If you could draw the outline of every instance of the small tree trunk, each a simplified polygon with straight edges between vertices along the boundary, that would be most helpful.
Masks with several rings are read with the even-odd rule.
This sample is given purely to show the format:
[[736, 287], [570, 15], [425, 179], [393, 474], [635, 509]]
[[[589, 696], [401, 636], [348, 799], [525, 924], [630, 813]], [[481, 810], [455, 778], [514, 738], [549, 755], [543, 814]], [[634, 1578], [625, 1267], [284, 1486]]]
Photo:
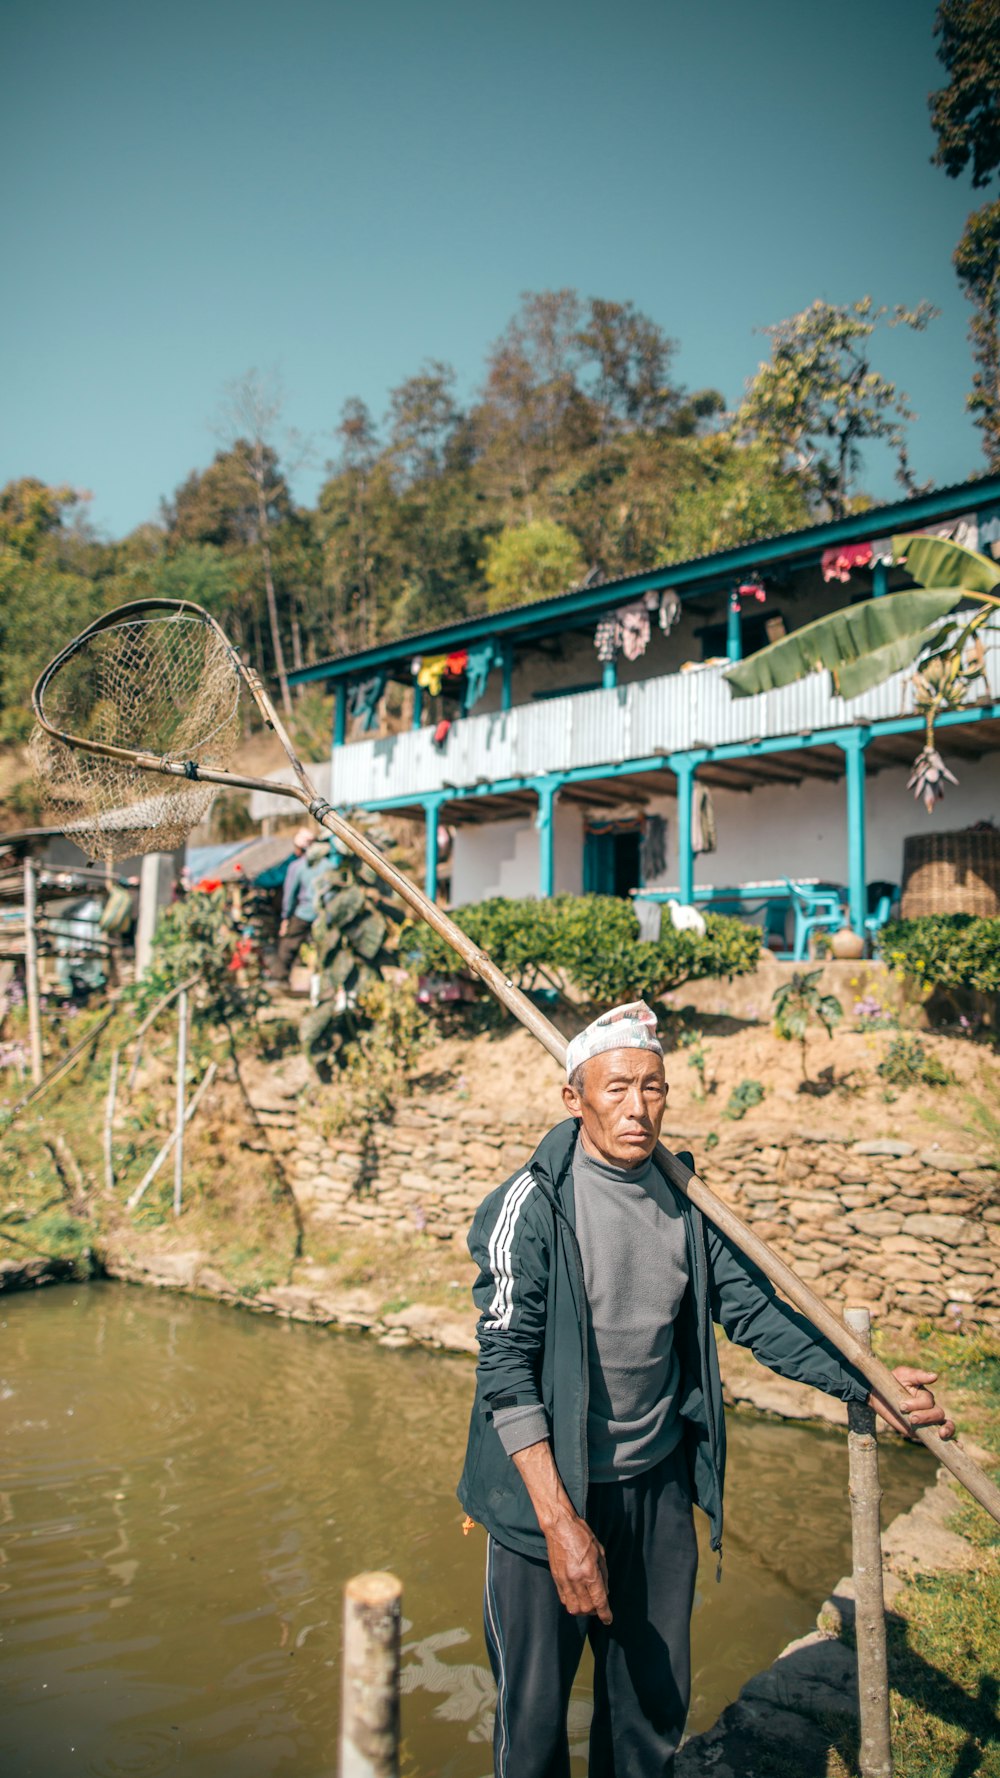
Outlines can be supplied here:
[[399, 1671], [401, 1582], [388, 1572], [360, 1574], [347, 1583], [344, 1601], [343, 1688], [339, 1778], [399, 1778]]
[[32, 1083], [35, 1087], [41, 1083], [43, 1075], [43, 1057], [41, 1027], [38, 958], [37, 926], [36, 878], [34, 862], [29, 856], [24, 860], [23, 881], [25, 951], [25, 980], [28, 1017], [30, 1063]]

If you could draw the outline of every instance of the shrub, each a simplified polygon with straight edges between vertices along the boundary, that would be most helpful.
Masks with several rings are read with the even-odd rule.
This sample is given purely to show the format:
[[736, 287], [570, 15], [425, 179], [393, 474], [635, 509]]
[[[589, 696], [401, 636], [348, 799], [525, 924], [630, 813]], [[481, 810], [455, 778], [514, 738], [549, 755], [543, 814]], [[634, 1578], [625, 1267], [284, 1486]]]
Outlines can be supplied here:
[[[637, 916], [630, 903], [617, 897], [565, 895], [545, 900], [496, 898], [454, 910], [453, 919], [522, 990], [544, 985], [573, 988], [591, 1001], [605, 1005], [636, 998], [655, 999], [695, 978], [743, 975], [755, 969], [760, 955], [760, 931], [734, 918], [708, 914], [705, 935], [676, 931], [667, 923], [658, 942], [640, 941]], [[401, 950], [422, 974], [455, 974], [459, 962], [447, 943], [423, 923], [408, 922], [401, 939]]]
[[881, 952], [887, 962], [915, 980], [946, 989], [965, 988], [993, 995], [1000, 994], [1000, 919], [961, 914], [923, 916], [916, 919], [890, 922], [882, 929]]
[[748, 1110], [761, 1103], [765, 1096], [765, 1090], [761, 1082], [753, 1079], [745, 1079], [734, 1088], [725, 1106], [723, 1115], [730, 1120], [741, 1120]]
[[819, 968], [808, 972], [795, 971], [788, 982], [779, 987], [772, 996], [774, 1011], [774, 1028], [778, 1038], [799, 1043], [803, 1083], [808, 1083], [806, 1048], [809, 1028], [814, 1021], [820, 1023], [832, 1039], [834, 1027], [842, 1018], [843, 1008], [835, 995], [823, 995], [818, 986], [823, 970]]
[[920, 1084], [942, 1086], [950, 1084], [952, 1077], [939, 1059], [928, 1052], [918, 1038], [902, 1033], [891, 1041], [884, 1057], [877, 1067], [877, 1072], [888, 1084], [904, 1087]]

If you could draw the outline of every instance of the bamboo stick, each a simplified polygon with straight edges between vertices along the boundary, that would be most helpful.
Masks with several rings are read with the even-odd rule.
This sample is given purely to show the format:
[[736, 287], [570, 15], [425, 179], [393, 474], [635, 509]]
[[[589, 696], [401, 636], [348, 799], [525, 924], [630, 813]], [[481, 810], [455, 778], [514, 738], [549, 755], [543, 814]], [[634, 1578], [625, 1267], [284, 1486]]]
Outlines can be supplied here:
[[111, 1006], [50, 1072], [12, 1107], [6, 1126], [7, 1130], [15, 1119], [42, 1095], [75, 1065], [85, 1051], [101, 1033], [114, 1015], [115, 1008]]
[[368, 1572], [352, 1578], [345, 1587], [342, 1655], [343, 1681], [340, 1750], [340, 1778], [399, 1778], [399, 1683], [401, 1582], [388, 1572]]
[[116, 1101], [120, 1058], [120, 1049], [116, 1046], [111, 1055], [108, 1090], [106, 1099], [103, 1132], [103, 1147], [106, 1190], [110, 1193], [114, 1190], [113, 1124]]
[[[875, 1413], [867, 1404], [848, 1403], [849, 1488], [851, 1507], [855, 1622], [860, 1720], [859, 1778], [892, 1778], [892, 1761], [885, 1617], [879, 1511], [881, 1499]], [[871, 1348], [870, 1310], [859, 1306], [845, 1309], [845, 1323], [868, 1352]]]
[[188, 1018], [188, 1003], [186, 987], [180, 991], [178, 1007], [178, 1031], [176, 1073], [174, 1161], [175, 1165], [173, 1206], [175, 1217], [180, 1215], [182, 1200], [184, 1153], [184, 1128], [186, 1120], [185, 1101], [186, 1083]]
[[[565, 1045], [559, 1032], [455, 923], [316, 792], [258, 675], [245, 665], [215, 619], [194, 602], [156, 599], [133, 602], [103, 615], [62, 650], [44, 669], [32, 691], [32, 709], [46, 732], [71, 747], [166, 777], [195, 778], [222, 786], [263, 791], [295, 799], [320, 824], [373, 869], [413, 912], [439, 933], [463, 961], [558, 1061], [564, 1059]], [[47, 687], [61, 667], [91, 637], [126, 620], [156, 611], [194, 614], [213, 630], [229, 652], [233, 668], [247, 687], [262, 716], [280, 740], [297, 781], [293, 786], [116, 745], [60, 731], [47, 718], [43, 704]], [[719, 1228], [873, 1385], [879, 1396], [905, 1419], [907, 1415], [907, 1394], [886, 1366], [865, 1350], [843, 1323], [775, 1253], [692, 1172], [661, 1146], [656, 1155], [669, 1178]], [[911, 1425], [912, 1435], [927, 1445], [1000, 1524], [1000, 1491], [955, 1441], [943, 1441], [931, 1430]]]
[[40, 1087], [43, 1077], [43, 1069], [38, 966], [36, 877], [33, 859], [26, 857], [24, 863], [25, 974], [29, 1032], [30, 1065], [33, 1086]]
[[160, 999], [143, 1019], [130, 1040], [134, 1044], [135, 1048], [127, 1082], [127, 1091], [131, 1092], [140, 1063], [144, 1036], [158, 1016], [175, 1001], [181, 993], [196, 986], [199, 976], [193, 975], [174, 987]]
[[[131, 1209], [135, 1208], [171, 1153], [177, 1140], [177, 1131], [176, 1126], [161, 1148], [140, 1184], [126, 1200], [126, 1208]], [[205, 1073], [187, 1106], [184, 1116], [185, 1124], [190, 1122], [201, 1100], [215, 1076], [217, 1064], [213, 1061], [209, 1063]]]

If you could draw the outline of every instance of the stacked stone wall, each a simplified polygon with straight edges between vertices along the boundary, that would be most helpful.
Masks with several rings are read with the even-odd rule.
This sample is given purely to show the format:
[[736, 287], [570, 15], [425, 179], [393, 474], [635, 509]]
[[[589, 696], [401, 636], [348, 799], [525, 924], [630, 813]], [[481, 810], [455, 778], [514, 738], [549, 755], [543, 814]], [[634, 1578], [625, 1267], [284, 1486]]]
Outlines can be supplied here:
[[[898, 1140], [852, 1142], [839, 1133], [791, 1132], [769, 1142], [759, 1131], [724, 1132], [713, 1146], [689, 1131], [663, 1131], [671, 1148], [692, 1148], [701, 1175], [796, 1271], [832, 1302], [864, 1301], [885, 1320], [908, 1316], [1000, 1326], [1000, 1172], [997, 1157]], [[404, 1107], [366, 1143], [308, 1128], [287, 1104], [257, 1107], [269, 1144], [279, 1151], [310, 1235], [332, 1239], [337, 1229], [368, 1227], [378, 1233], [422, 1233], [444, 1240], [463, 1241], [474, 1211], [485, 1194], [527, 1160], [547, 1124], [526, 1122], [521, 1112], [489, 1117], [451, 1102], [439, 1107], [426, 1101]]]

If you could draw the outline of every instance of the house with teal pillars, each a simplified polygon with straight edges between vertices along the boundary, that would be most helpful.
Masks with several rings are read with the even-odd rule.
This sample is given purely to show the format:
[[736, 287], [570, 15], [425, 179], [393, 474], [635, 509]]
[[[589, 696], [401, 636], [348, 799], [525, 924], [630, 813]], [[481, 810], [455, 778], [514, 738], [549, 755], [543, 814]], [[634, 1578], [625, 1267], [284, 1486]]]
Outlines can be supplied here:
[[[939, 716], [936, 745], [958, 781], [931, 815], [905, 786], [924, 733], [908, 668], [862, 696], [844, 701], [825, 672], [760, 696], [734, 698], [723, 678], [728, 664], [828, 612], [912, 584], [893, 556], [892, 537], [920, 531], [947, 537], [1000, 558], [1000, 476], [986, 477], [611, 582], [598, 578], [538, 602], [477, 616], [303, 667], [290, 676], [292, 684], [322, 684], [335, 694], [331, 757], [313, 768], [318, 790], [340, 811], [392, 812], [424, 824], [425, 891], [456, 906], [488, 898], [589, 892], [674, 894], [681, 902], [725, 906], [727, 889], [793, 880], [838, 885], [853, 928], [862, 932], [876, 889], [900, 883], [904, 838], [935, 823], [953, 829], [1000, 818], [1000, 622], [986, 632], [986, 675], [965, 707]], [[283, 799], [256, 793], [251, 812], [264, 820], [288, 813]]]

